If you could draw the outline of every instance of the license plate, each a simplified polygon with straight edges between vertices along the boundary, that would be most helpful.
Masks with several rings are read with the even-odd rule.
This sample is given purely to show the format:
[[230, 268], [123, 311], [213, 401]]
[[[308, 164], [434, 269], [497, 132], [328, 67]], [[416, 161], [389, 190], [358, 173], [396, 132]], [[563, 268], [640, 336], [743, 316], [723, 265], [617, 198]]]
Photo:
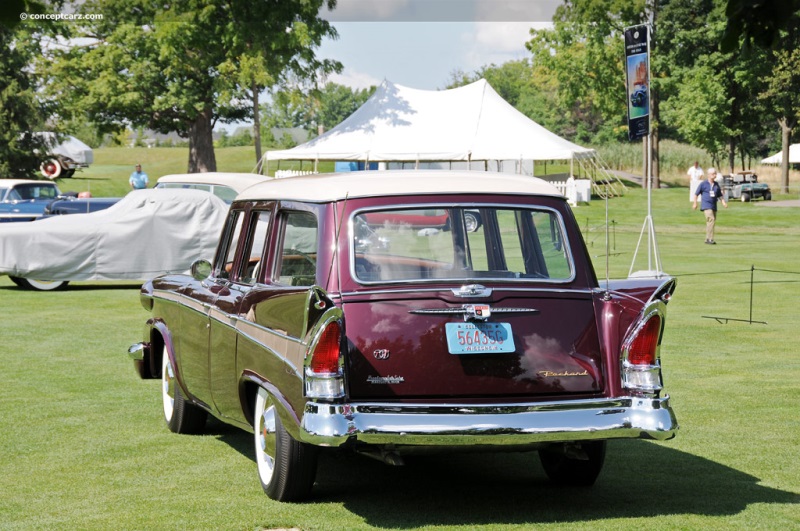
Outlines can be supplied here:
[[477, 354], [510, 353], [515, 352], [515, 347], [512, 332], [511, 325], [507, 323], [471, 322], [446, 323], [446, 336], [449, 353], [454, 354]]

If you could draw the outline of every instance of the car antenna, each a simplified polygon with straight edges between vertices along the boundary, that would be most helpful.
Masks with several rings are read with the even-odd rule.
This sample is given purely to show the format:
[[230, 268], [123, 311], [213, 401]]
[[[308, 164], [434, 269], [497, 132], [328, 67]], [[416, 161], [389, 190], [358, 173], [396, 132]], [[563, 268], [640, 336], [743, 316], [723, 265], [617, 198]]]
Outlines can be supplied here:
[[342, 207], [341, 212], [341, 216], [337, 224], [335, 235], [335, 239], [334, 250], [330, 265], [329, 270], [328, 276], [326, 280], [326, 286], [330, 286], [330, 280], [332, 275], [332, 271], [335, 260], [338, 258], [339, 246], [339, 237], [341, 229], [342, 224], [345, 216], [346, 206], [349, 196], [349, 190], [345, 196]]

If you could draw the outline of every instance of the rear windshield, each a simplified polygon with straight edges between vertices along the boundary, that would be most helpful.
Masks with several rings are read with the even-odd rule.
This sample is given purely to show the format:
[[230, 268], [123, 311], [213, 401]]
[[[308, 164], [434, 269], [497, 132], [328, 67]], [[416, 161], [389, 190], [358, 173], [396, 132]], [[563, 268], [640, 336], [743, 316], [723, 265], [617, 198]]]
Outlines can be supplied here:
[[552, 210], [511, 207], [494, 207], [472, 208], [442, 207], [427, 209], [418, 208], [362, 211], [355, 214], [352, 226], [354, 278], [362, 282], [412, 281], [432, 279], [512, 279], [568, 281], [573, 278], [572, 260], [565, 240], [562, 219]]

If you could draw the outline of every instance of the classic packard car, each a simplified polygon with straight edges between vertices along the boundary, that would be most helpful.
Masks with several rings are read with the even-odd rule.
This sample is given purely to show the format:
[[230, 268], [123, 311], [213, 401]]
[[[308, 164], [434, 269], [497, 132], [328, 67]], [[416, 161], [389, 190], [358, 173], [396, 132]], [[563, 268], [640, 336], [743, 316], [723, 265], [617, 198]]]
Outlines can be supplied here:
[[[557, 484], [592, 485], [603, 467], [607, 440], [620, 438], [671, 439], [679, 428], [662, 381], [660, 350], [666, 307], [676, 283], [671, 277], [598, 281], [572, 211], [556, 188], [538, 178], [481, 172], [383, 171], [364, 174], [314, 175], [273, 180], [247, 189], [232, 203], [214, 260], [196, 260], [191, 275], [163, 275], [142, 286], [141, 303], [152, 315], [146, 323], [143, 340], [128, 351], [141, 378], [162, 379], [163, 412], [168, 428], [177, 433], [201, 433], [209, 415], [253, 433], [258, 476], [266, 495], [277, 500], [300, 500], [310, 495], [321, 447], [359, 452], [395, 465], [414, 452], [449, 452], [459, 450], [537, 450], [546, 475]], [[479, 212], [483, 224], [473, 232], [467, 231], [465, 212]]]

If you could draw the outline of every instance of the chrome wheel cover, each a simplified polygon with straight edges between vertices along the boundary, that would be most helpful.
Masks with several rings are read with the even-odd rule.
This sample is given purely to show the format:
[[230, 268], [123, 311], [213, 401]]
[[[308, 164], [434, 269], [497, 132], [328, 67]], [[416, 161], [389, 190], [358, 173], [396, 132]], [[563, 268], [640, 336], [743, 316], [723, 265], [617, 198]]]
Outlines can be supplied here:
[[165, 347], [162, 356], [162, 396], [164, 415], [167, 422], [170, 422], [172, 418], [174, 409], [175, 386], [176, 384], [174, 370], [167, 354], [166, 348]]
[[256, 406], [255, 431], [254, 429], [256, 459], [258, 467], [258, 474], [263, 485], [268, 485], [272, 478], [275, 464], [276, 446], [276, 426], [275, 407], [265, 389], [260, 389], [256, 399]]

